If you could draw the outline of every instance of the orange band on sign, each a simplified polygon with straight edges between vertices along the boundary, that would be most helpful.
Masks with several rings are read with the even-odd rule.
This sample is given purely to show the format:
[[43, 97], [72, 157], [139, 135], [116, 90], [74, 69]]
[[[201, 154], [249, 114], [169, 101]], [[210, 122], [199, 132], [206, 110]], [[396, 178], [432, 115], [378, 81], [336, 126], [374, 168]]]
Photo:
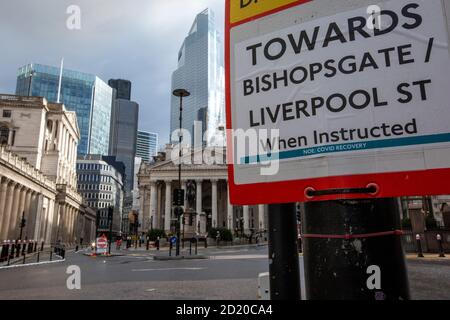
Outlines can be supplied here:
[[311, 0], [230, 0], [230, 24], [232, 25], [241, 23], [245, 21], [260, 17], [292, 6], [310, 1]]

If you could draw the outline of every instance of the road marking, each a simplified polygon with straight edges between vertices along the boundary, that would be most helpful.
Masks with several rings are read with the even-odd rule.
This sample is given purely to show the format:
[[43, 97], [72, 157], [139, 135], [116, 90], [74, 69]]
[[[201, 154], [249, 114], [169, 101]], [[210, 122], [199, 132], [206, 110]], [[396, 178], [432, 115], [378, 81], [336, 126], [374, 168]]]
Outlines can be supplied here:
[[180, 270], [195, 271], [204, 270], [207, 268], [192, 267], [190, 268], [165, 268], [147, 269], [133, 269], [132, 272], [142, 272], [159, 271], [169, 271]]
[[268, 259], [268, 256], [266, 255], [224, 255], [222, 256], [211, 256], [210, 259], [213, 260], [229, 260], [248, 259]]
[[155, 289], [148, 289], [144, 291], [148, 292], [153, 292], [157, 290]]
[[54, 264], [58, 263], [65, 262], [65, 259], [61, 259], [63, 260], [47, 261], [48, 262], [32, 263], [27, 264], [13, 265], [0, 267], [0, 270], [17, 268], [33, 266], [38, 266], [43, 265]]

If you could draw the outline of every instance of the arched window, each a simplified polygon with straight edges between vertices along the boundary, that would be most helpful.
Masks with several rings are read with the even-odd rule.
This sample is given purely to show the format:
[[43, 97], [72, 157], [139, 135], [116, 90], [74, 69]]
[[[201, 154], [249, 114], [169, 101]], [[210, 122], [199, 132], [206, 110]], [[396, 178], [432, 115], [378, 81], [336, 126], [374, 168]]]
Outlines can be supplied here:
[[9, 128], [5, 126], [1, 126], [0, 129], [0, 145], [6, 145], [8, 144], [9, 136]]

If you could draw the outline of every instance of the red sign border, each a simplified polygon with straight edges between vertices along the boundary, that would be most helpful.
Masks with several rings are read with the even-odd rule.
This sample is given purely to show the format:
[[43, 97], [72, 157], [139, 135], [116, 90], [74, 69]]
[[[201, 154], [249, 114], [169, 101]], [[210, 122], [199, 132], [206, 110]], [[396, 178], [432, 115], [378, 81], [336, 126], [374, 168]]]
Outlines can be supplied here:
[[[450, 169], [440, 169], [398, 172], [352, 175], [277, 182], [237, 185], [234, 178], [233, 149], [230, 132], [232, 128], [231, 103], [230, 54], [230, 33], [232, 28], [237, 26], [292, 7], [312, 1], [313, 0], [301, 0], [242, 21], [232, 24], [230, 22], [230, 0], [226, 0], [225, 7], [225, 65], [226, 111], [228, 151], [228, 172], [230, 196], [230, 202], [235, 205], [253, 205], [279, 203], [284, 203], [349, 199], [386, 198], [406, 196], [425, 196], [450, 194]], [[364, 188], [370, 185], [378, 185], [378, 191], [374, 194], [345, 194], [321, 196], [310, 198], [306, 196], [306, 191], [311, 188], [315, 190], [345, 189], [352, 188]]]

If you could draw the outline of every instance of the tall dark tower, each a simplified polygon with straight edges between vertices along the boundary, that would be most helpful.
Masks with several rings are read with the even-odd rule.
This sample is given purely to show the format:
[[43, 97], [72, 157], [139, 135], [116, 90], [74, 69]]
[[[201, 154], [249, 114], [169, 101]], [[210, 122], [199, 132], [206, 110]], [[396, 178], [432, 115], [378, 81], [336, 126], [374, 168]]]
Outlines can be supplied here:
[[131, 82], [127, 80], [119, 79], [112, 79], [108, 81], [109, 86], [115, 89], [115, 94], [114, 98], [116, 99], [131, 100]]

